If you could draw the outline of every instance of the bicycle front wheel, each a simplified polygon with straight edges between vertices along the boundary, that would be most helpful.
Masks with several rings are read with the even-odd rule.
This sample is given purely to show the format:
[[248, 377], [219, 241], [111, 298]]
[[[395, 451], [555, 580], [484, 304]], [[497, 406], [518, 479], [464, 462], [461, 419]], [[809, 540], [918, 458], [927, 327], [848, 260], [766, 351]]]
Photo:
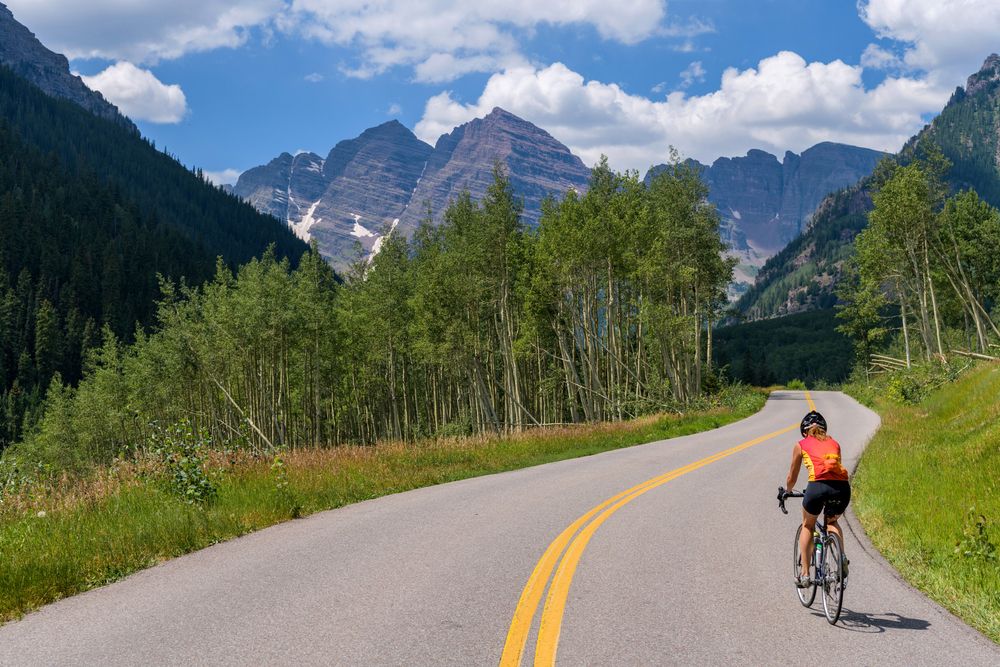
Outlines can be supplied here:
[[831, 531], [824, 541], [825, 546], [822, 569], [822, 580], [820, 584], [823, 590], [823, 604], [825, 616], [830, 624], [835, 624], [839, 618], [841, 612], [844, 592], [843, 569], [843, 546], [839, 537]]
[[[793, 577], [797, 580], [801, 571], [799, 541], [803, 527], [801, 523], [795, 535], [793, 551]], [[816, 583], [807, 588], [800, 588], [796, 587], [797, 594], [801, 604], [808, 608], [813, 604], [816, 594]], [[815, 573], [812, 564], [812, 560], [810, 557], [810, 575], [814, 578]], [[810, 540], [810, 550], [812, 547], [812, 541]]]

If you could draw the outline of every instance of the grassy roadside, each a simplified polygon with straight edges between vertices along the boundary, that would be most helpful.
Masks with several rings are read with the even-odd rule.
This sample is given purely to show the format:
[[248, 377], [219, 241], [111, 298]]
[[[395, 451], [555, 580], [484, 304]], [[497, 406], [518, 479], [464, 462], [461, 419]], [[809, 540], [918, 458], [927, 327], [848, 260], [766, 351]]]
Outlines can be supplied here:
[[873, 405], [882, 416], [882, 427], [865, 451], [854, 479], [855, 510], [873, 543], [908, 582], [1000, 644], [1000, 418], [1000, 366], [993, 364], [975, 368], [959, 379], [936, 390], [917, 405], [903, 405], [869, 394], [856, 397]]
[[279, 462], [214, 453], [208, 471], [219, 492], [213, 501], [201, 508], [185, 504], [168, 492], [152, 467], [136, 463], [100, 471], [88, 480], [5, 498], [0, 506], [0, 622], [11, 620], [44, 604], [110, 582], [157, 563], [298, 516], [420, 487], [561, 460], [712, 429], [744, 418], [763, 408], [765, 393], [748, 391], [735, 394], [726, 405], [684, 415], [651, 416], [628, 422], [541, 429], [510, 437], [443, 440], [362, 448], [350, 447], [284, 452]]

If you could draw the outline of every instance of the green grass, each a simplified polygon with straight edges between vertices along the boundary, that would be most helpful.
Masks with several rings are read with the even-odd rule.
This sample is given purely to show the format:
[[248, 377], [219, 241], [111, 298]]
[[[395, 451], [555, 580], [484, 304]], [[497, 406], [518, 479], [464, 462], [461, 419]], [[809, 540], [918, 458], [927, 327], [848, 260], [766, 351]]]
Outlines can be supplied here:
[[707, 430], [747, 417], [762, 408], [766, 396], [760, 392], [744, 392], [727, 406], [682, 415], [648, 417], [622, 423], [544, 429], [504, 438], [475, 438], [370, 447], [344, 447], [285, 452], [283, 475], [272, 469], [271, 460], [248, 460], [226, 463], [220, 454], [210, 473], [219, 490], [215, 500], [203, 508], [188, 506], [171, 495], [164, 483], [141, 466], [123, 475], [99, 475], [87, 485], [52, 490], [38, 499], [20, 497], [0, 513], [0, 622], [10, 620], [44, 604], [110, 582], [157, 563], [297, 516], [424, 486], [566, 459]]
[[[918, 405], [907, 406], [868, 396], [882, 416], [883, 425], [863, 455], [854, 482], [856, 512], [871, 540], [906, 580], [995, 641], [1000, 643], [1000, 366], [993, 364], [976, 368], [954, 382], [937, 389]], [[981, 535], [976, 524], [978, 516], [985, 517], [985, 533]], [[963, 555], [968, 550], [979, 555]]]

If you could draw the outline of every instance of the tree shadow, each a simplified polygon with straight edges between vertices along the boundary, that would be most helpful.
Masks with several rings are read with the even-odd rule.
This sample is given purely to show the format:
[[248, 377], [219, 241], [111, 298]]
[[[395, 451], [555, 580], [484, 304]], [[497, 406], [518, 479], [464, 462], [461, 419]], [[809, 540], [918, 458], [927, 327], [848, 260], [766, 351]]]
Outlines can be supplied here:
[[801, 402], [806, 400], [803, 391], [793, 390], [775, 390], [769, 396], [769, 400], [776, 401], [796, 401]]
[[[875, 614], [854, 611], [844, 608], [838, 621], [837, 626], [850, 631], [875, 634], [885, 632], [889, 630], [926, 630], [931, 624], [927, 620], [906, 617], [896, 613], [890, 612]], [[821, 612], [813, 611], [813, 614], [825, 618]]]

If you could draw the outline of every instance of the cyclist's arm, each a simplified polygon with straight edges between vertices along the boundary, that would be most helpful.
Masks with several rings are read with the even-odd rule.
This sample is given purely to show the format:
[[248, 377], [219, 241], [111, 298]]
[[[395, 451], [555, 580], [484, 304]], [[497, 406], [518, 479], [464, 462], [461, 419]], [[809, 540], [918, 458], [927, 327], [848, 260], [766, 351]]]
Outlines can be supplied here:
[[802, 449], [797, 443], [793, 449], [791, 465], [786, 481], [786, 485], [785, 487], [788, 492], [792, 491], [797, 480], [802, 462]]

